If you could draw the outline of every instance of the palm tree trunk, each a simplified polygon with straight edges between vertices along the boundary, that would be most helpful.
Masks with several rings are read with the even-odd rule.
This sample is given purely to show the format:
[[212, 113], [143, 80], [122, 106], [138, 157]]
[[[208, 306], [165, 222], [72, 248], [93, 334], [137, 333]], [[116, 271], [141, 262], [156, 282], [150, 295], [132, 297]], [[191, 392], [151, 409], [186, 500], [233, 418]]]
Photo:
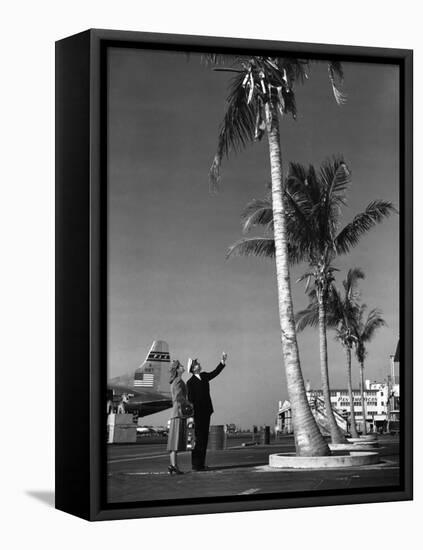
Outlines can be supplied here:
[[330, 391], [328, 367], [327, 345], [326, 322], [326, 311], [323, 297], [319, 297], [319, 332], [320, 354], [320, 358], [321, 380], [326, 412], [326, 416], [329, 423], [332, 443], [345, 443], [346, 440], [337, 423], [333, 412], [330, 397]]
[[347, 359], [347, 378], [348, 390], [350, 405], [350, 420], [351, 436], [354, 438], [358, 438], [358, 434], [356, 424], [354, 407], [354, 403], [352, 387], [351, 362], [351, 347], [345, 346], [346, 355]]
[[365, 435], [367, 434], [366, 415], [367, 417], [366, 410], [366, 402], [364, 394], [364, 361], [360, 362], [360, 389], [361, 395], [362, 413], [363, 421], [362, 434]]
[[271, 104], [269, 105], [270, 115], [267, 125], [271, 169], [273, 214], [277, 281], [282, 350], [286, 374], [288, 394], [291, 405], [292, 417], [297, 455], [302, 456], [324, 456], [330, 454], [330, 450], [319, 429], [310, 409], [306, 394], [300, 363], [295, 327], [290, 281], [287, 247], [287, 240], [285, 214], [283, 200], [282, 177], [282, 160], [280, 144], [279, 123], [275, 107]]

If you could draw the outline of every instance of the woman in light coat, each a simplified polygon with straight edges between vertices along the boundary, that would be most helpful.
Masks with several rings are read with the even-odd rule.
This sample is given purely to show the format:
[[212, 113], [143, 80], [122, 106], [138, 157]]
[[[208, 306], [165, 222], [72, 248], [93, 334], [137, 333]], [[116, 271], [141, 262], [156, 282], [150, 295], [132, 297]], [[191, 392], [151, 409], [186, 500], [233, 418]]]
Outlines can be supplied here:
[[167, 449], [170, 453], [170, 463], [168, 470], [170, 475], [184, 473], [178, 468], [177, 461], [177, 455], [178, 451], [185, 451], [187, 442], [187, 427], [186, 418], [182, 411], [182, 407], [187, 401], [187, 387], [182, 379], [182, 375], [185, 370], [183, 366], [179, 361], [174, 360], [170, 368], [170, 386], [173, 405], [171, 413], [170, 425], [168, 438]]

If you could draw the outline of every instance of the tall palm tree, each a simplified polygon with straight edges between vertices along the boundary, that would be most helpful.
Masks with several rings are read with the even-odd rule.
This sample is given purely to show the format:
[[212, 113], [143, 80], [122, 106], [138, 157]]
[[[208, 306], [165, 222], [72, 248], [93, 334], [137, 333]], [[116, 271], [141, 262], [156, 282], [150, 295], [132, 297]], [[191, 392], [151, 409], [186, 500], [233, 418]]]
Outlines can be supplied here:
[[[227, 109], [220, 130], [217, 149], [210, 171], [211, 184], [216, 185], [220, 178], [220, 167], [223, 158], [232, 152], [241, 149], [255, 140], [261, 140], [266, 133], [268, 139], [271, 173], [271, 202], [272, 206], [279, 313], [281, 332], [282, 351], [284, 360], [289, 398], [291, 403], [296, 449], [298, 455], [327, 455], [330, 451], [317, 426], [308, 403], [300, 363], [296, 334], [289, 273], [288, 243], [285, 208], [282, 184], [282, 157], [280, 141], [279, 115], [291, 114], [295, 119], [296, 113], [294, 85], [303, 81], [307, 76], [308, 65], [306, 61], [290, 58], [258, 56], [242, 56], [231, 59], [232, 65], [229, 70], [235, 72], [227, 102]], [[329, 77], [337, 103], [343, 103], [345, 98], [337, 86], [336, 79], [343, 79], [342, 68], [339, 62], [332, 62], [328, 64]], [[216, 56], [209, 56], [212, 62], [217, 60]]]
[[358, 314], [354, 333], [355, 339], [355, 348], [356, 356], [360, 366], [360, 388], [363, 422], [363, 426], [362, 430], [363, 434], [367, 434], [366, 417], [366, 401], [364, 393], [364, 362], [367, 355], [367, 349], [366, 345], [374, 338], [377, 329], [387, 325], [382, 316], [381, 310], [376, 308], [371, 310], [365, 317], [367, 307], [364, 303], [360, 308]]
[[[330, 160], [324, 161], [318, 173], [312, 165], [307, 170], [299, 164], [291, 163], [284, 189], [283, 201], [286, 214], [286, 230], [288, 245], [288, 258], [292, 261], [307, 261], [310, 268], [299, 280], [306, 280], [306, 292], [313, 280], [313, 295], [317, 301], [311, 307], [317, 308], [318, 318], [317, 325], [319, 329], [321, 381], [326, 411], [333, 443], [342, 443], [345, 438], [338, 426], [331, 407], [327, 349], [327, 317], [329, 293], [336, 269], [332, 264], [337, 255], [346, 254], [353, 246], [357, 245], [361, 237], [378, 223], [395, 211], [393, 204], [386, 201], [372, 201], [363, 212], [355, 216], [351, 222], [341, 228], [341, 218], [342, 208], [346, 203], [346, 191], [350, 181], [351, 175], [341, 156]], [[274, 212], [271, 207], [269, 198], [249, 203], [242, 217], [245, 232], [255, 225], [265, 225], [267, 235], [263, 238], [243, 239], [230, 247], [228, 255], [271, 255], [276, 252], [275, 228]], [[305, 310], [297, 315], [297, 330], [303, 330], [315, 317], [308, 315], [316, 311]]]

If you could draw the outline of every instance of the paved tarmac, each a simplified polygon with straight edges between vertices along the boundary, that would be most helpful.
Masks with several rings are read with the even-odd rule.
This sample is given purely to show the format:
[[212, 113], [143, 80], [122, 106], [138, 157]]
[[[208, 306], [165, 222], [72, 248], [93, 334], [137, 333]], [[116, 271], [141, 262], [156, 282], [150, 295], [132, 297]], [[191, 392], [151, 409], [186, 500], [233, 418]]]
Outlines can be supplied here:
[[130, 445], [108, 445], [108, 502], [124, 502], [181, 498], [187, 498], [268, 493], [284, 493], [319, 490], [390, 486], [397, 485], [399, 481], [399, 441], [397, 437], [380, 436], [379, 443], [380, 462], [375, 465], [353, 468], [324, 469], [316, 470], [281, 470], [268, 467], [268, 457], [271, 453], [295, 452], [293, 436], [286, 436], [268, 445], [241, 446], [247, 439], [232, 438], [227, 441], [227, 449], [220, 451], [208, 451], [207, 460], [210, 470], [203, 472], [191, 472], [190, 452], [178, 453], [180, 467], [186, 474], [177, 476], [168, 476], [167, 469], [169, 461], [164, 438], [140, 438], [138, 443]]

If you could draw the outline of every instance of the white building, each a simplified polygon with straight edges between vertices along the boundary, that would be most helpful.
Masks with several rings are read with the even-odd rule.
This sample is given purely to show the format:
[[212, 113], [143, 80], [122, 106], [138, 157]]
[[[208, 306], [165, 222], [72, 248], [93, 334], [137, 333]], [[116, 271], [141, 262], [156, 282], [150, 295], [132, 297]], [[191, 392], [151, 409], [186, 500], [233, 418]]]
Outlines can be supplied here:
[[[359, 389], [353, 389], [353, 401], [355, 418], [358, 431], [362, 431], [363, 425], [363, 418], [365, 416], [367, 424], [367, 431], [386, 431], [388, 415], [388, 401], [392, 396], [392, 390], [399, 398], [399, 384], [395, 384], [393, 391], [388, 383], [372, 382], [366, 379], [365, 383], [364, 400], [365, 415], [363, 416], [363, 411], [361, 399], [361, 393]], [[334, 389], [330, 392], [332, 408], [342, 416], [348, 420], [351, 410], [348, 391], [347, 389]], [[322, 390], [309, 390], [307, 393], [308, 400], [312, 407], [316, 398], [320, 401], [324, 399]]]
[[283, 401], [285, 402], [279, 401], [278, 412], [275, 425], [275, 435], [277, 436], [280, 434], [289, 434], [293, 432], [292, 419], [292, 414], [290, 402], [287, 400]]
[[[364, 417], [367, 423], [367, 431], [399, 431], [399, 405], [400, 395], [399, 376], [394, 373], [399, 371], [399, 341], [394, 355], [390, 355], [390, 372], [385, 381], [381, 382], [366, 380], [364, 391], [364, 416], [363, 414], [360, 389], [353, 389], [353, 396], [354, 412], [358, 431], [362, 431]], [[337, 421], [341, 428], [345, 430], [349, 424], [349, 417], [351, 410], [348, 389], [332, 389], [330, 393], [332, 406]], [[321, 428], [325, 429], [323, 418], [325, 415], [323, 393], [321, 389], [311, 389], [308, 382], [306, 386], [307, 397], [313, 412]], [[292, 433], [293, 429], [291, 417], [291, 409], [289, 401], [279, 401], [278, 412], [275, 429], [280, 433]]]

